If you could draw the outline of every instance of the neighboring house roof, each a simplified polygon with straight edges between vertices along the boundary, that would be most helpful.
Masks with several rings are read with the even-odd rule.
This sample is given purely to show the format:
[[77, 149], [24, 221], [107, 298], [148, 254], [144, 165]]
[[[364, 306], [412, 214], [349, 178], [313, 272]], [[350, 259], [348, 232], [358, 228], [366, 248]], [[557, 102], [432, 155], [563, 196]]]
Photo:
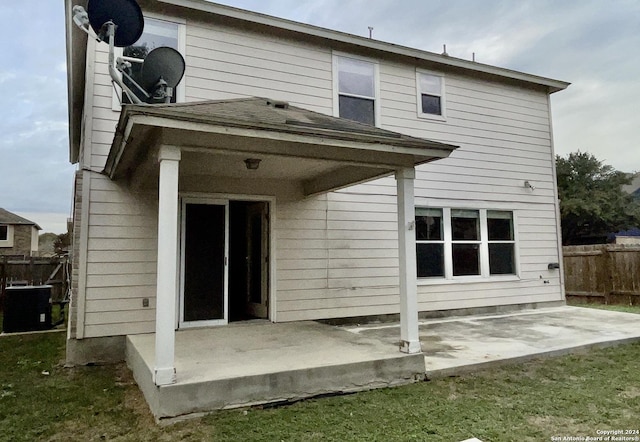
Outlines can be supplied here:
[[[201, 0], [157, 0], [155, 1], [141, 1], [143, 9], [157, 10], [167, 14], [186, 15], [200, 14], [203, 19], [209, 16], [223, 17], [228, 23], [237, 22], [261, 27], [264, 32], [288, 33], [295, 38], [314, 39], [341, 51], [372, 51], [383, 57], [387, 54], [427, 64], [433, 67], [466, 72], [475, 76], [483, 76], [500, 81], [514, 82], [529, 87], [545, 88], [549, 94], [565, 89], [570, 83], [458, 58], [371, 39], [315, 26], [301, 23]], [[80, 141], [81, 117], [84, 104], [86, 55], [86, 47], [87, 35], [76, 28], [71, 17], [71, 9], [74, 4], [86, 5], [86, 0], [66, 0], [67, 62], [69, 101], [70, 161], [74, 163], [78, 160]]]
[[38, 224], [6, 210], [0, 207], [0, 224], [7, 225], [31, 225], [35, 226], [38, 230], [42, 230]]

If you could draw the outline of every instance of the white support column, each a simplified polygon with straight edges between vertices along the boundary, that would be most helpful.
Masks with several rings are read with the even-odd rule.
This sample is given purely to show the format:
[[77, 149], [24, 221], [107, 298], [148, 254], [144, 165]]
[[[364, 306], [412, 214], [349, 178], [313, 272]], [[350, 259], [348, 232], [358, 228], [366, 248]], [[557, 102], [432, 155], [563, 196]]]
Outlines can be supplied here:
[[398, 226], [399, 254], [400, 304], [401, 341], [399, 350], [406, 353], [421, 353], [421, 347], [419, 338], [417, 294], [417, 268], [416, 257], [414, 188], [415, 168], [407, 168], [396, 171], [397, 191]]
[[176, 263], [178, 236], [178, 190], [179, 162], [182, 154], [177, 146], [161, 146], [158, 155], [158, 161], [160, 165], [159, 178], [158, 235], [157, 281], [155, 357], [153, 380], [156, 385], [167, 385], [175, 382], [175, 363], [174, 359], [177, 273]]

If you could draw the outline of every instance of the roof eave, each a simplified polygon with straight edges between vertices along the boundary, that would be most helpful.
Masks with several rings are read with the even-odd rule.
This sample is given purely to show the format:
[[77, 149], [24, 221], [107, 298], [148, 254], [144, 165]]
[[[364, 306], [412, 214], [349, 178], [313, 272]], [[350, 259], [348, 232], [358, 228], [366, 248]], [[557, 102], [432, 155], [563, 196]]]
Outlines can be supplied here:
[[442, 158], [449, 156], [458, 146], [424, 140], [413, 139], [400, 141], [388, 139], [383, 137], [357, 134], [343, 134], [338, 131], [321, 131], [297, 127], [287, 128], [274, 125], [237, 122], [221, 119], [199, 118], [193, 115], [178, 115], [165, 109], [133, 105], [128, 105], [123, 107], [103, 172], [112, 179], [116, 176], [124, 151], [135, 126], [164, 127], [174, 126], [175, 124], [164, 124], [171, 122], [181, 121], [199, 124], [205, 126], [226, 128], [219, 133], [226, 133], [228, 128], [234, 127], [240, 130], [262, 130], [267, 138], [279, 133], [283, 137], [298, 136], [308, 139], [316, 138], [325, 140], [332, 140], [337, 143], [351, 143], [384, 146], [411, 151], [418, 165], [431, 160], [436, 156]]
[[341, 130], [335, 130], [311, 126], [301, 126], [293, 124], [274, 124], [243, 121], [220, 117], [214, 115], [206, 116], [195, 114], [185, 114], [171, 109], [144, 105], [126, 105], [117, 126], [124, 128], [130, 118], [138, 115], [149, 116], [209, 124], [240, 127], [269, 131], [314, 136], [319, 136], [337, 139], [356, 139], [363, 142], [416, 147], [425, 147], [453, 151], [459, 146], [399, 134], [401, 138], [389, 138], [375, 134], [366, 134]]
[[82, 111], [84, 106], [86, 57], [87, 43], [88, 35], [76, 27], [73, 21], [72, 14], [72, 9], [74, 5], [78, 4], [82, 6], [86, 6], [86, 0], [65, 0], [65, 20], [66, 54], [67, 82], [68, 104], [69, 142], [69, 161], [72, 163], [77, 163], [79, 159], [79, 155], [81, 140], [81, 133]]

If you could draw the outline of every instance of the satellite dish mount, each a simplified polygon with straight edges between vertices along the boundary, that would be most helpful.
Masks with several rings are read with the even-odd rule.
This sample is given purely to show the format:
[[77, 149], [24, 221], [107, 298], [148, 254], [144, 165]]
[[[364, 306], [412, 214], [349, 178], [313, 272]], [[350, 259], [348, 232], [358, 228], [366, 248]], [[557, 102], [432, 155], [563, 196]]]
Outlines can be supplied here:
[[[170, 102], [175, 88], [182, 78], [185, 68], [185, 61], [179, 52], [172, 48], [166, 47], [159, 47], [149, 52], [142, 65], [141, 78], [137, 82], [130, 74], [131, 63], [115, 56], [115, 47], [125, 47], [133, 45], [142, 36], [144, 25], [144, 19], [140, 8], [135, 0], [112, 0], [108, 1], [94, 0], [89, 0], [87, 11], [81, 6], [77, 5], [73, 7], [73, 21], [82, 30], [92, 37], [101, 42], [106, 40], [109, 46], [109, 73], [113, 83], [117, 84], [134, 104]], [[134, 87], [136, 93], [124, 82], [123, 77]]]

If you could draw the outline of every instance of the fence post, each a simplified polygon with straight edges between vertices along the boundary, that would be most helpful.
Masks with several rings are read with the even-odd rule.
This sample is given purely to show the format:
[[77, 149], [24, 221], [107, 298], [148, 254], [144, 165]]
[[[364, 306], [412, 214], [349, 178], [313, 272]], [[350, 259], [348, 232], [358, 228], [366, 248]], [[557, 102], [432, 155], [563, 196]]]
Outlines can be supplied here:
[[615, 270], [614, 266], [615, 262], [613, 255], [608, 245], [603, 245], [602, 250], [603, 254], [602, 255], [603, 260], [602, 265], [602, 270], [604, 274], [602, 279], [603, 283], [603, 289], [604, 295], [605, 305], [609, 305], [611, 302], [611, 294], [613, 290], [613, 273]]
[[29, 261], [29, 271], [30, 275], [29, 279], [28, 277], [29, 285], [34, 286], [35, 284], [35, 279], [34, 275], [35, 273], [34, 260], [33, 256], [30, 256]]
[[0, 262], [0, 311], [4, 311], [4, 305], [5, 293], [7, 274], [6, 270], [7, 262], [7, 256], [3, 254], [2, 258], [2, 262]]

